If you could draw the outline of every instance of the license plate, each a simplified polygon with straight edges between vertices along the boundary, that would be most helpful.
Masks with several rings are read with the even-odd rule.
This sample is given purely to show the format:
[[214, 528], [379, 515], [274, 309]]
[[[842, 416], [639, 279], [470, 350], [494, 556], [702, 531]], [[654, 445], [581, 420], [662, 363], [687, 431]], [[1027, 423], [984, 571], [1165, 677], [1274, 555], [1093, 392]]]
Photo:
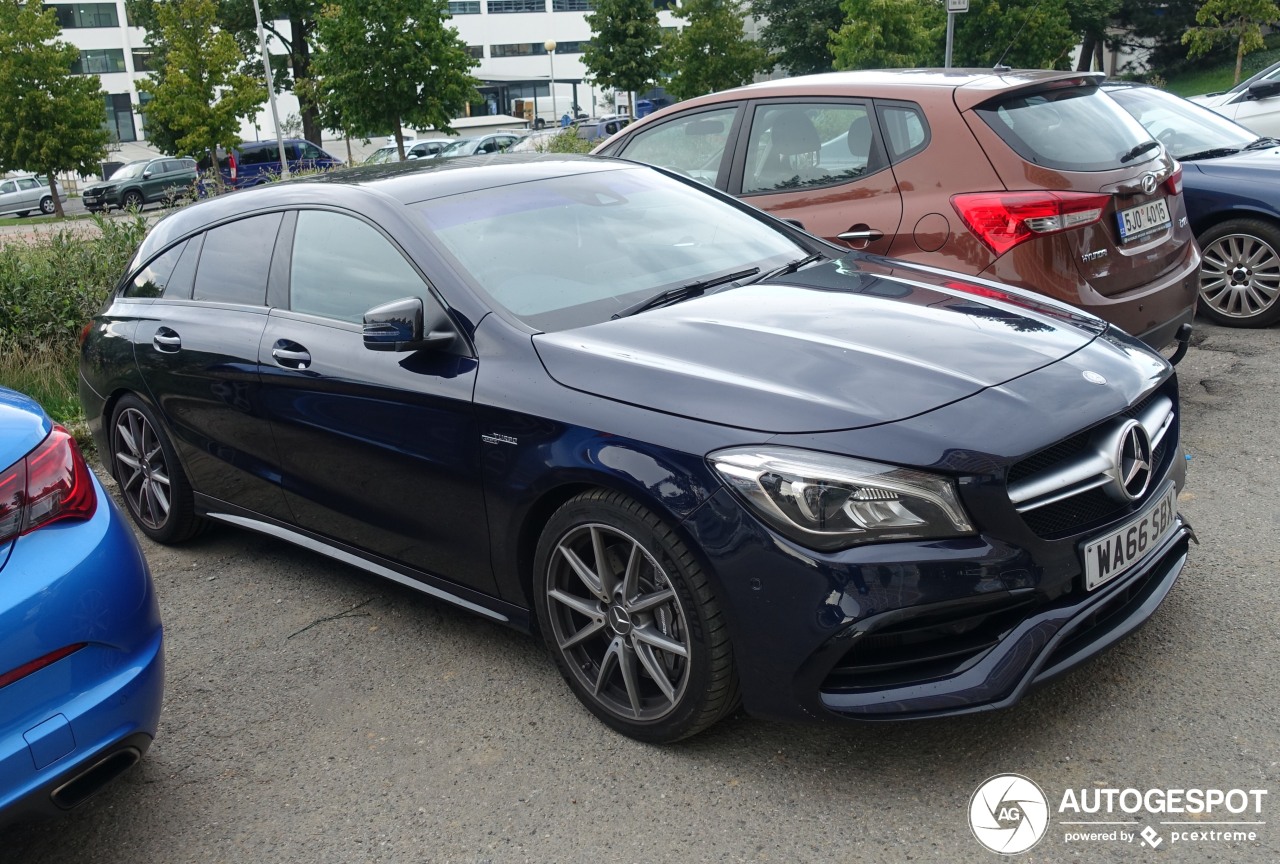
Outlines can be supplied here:
[[1166, 491], [1154, 500], [1146, 509], [1117, 530], [1087, 544], [1084, 548], [1086, 579], [1086, 590], [1090, 591], [1124, 574], [1168, 533], [1174, 529], [1176, 522], [1176, 487], [1171, 484]]
[[1116, 212], [1121, 242], [1128, 242], [1164, 228], [1171, 222], [1166, 199], [1160, 198], [1138, 206]]

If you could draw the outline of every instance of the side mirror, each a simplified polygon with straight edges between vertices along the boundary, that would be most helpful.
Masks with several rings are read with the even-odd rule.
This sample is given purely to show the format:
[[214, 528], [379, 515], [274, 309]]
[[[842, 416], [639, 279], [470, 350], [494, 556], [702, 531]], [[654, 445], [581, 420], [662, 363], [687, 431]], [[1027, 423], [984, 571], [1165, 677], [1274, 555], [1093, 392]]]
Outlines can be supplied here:
[[[446, 348], [454, 342], [457, 335], [444, 309], [433, 299], [429, 299], [425, 308], [422, 299], [409, 297], [374, 307], [363, 315], [363, 342], [367, 350], [403, 352], [415, 351], [427, 348]], [[424, 309], [430, 309], [429, 319]]]
[[142, 176], [144, 179], [148, 179], [152, 177], [153, 171], [147, 170], [143, 172]]
[[1280, 94], [1280, 80], [1263, 80], [1250, 85], [1248, 89], [1249, 99], [1254, 100], [1273, 97]]

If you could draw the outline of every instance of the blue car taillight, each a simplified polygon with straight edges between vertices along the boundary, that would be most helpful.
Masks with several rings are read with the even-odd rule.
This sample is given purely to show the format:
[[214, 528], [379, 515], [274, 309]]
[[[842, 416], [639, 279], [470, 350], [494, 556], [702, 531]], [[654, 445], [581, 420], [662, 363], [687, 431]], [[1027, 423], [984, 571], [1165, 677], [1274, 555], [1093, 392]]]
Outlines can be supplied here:
[[89, 519], [95, 511], [97, 502], [89, 470], [72, 437], [63, 427], [55, 425], [43, 442], [24, 457], [0, 472], [0, 544], [55, 521], [66, 519]]

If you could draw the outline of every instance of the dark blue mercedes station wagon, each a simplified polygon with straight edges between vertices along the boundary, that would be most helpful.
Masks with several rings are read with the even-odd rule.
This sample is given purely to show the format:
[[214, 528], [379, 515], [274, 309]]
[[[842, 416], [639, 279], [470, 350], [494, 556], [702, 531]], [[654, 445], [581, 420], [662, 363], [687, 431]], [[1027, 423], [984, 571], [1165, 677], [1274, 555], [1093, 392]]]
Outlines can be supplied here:
[[80, 393], [94, 433], [140, 529], [158, 542], [180, 542], [212, 522], [271, 534], [540, 636], [578, 699], [612, 728], [645, 741], [670, 742], [707, 728], [739, 705], [756, 716], [793, 719], [912, 719], [999, 708], [1111, 645], [1150, 618], [1184, 568], [1191, 531], [1175, 508], [1183, 476], [1176, 377], [1170, 364], [1135, 339], [1082, 312], [1013, 288], [840, 249], [686, 178], [627, 162], [587, 157], [507, 155], [368, 168], [257, 189], [189, 206], [156, 224], [83, 342]]

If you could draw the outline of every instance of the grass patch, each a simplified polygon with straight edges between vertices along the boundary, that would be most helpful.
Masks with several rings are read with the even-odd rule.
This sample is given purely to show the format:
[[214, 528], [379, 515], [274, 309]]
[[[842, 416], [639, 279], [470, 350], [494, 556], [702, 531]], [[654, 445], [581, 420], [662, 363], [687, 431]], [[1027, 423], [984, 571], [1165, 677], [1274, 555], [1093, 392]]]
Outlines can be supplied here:
[[85, 455], [92, 456], [94, 451], [93, 443], [77, 396], [78, 352], [45, 350], [31, 351], [16, 348], [0, 354], [0, 385], [22, 392], [39, 402], [52, 419], [72, 432]]
[[[1227, 60], [1218, 65], [1196, 69], [1189, 69], [1166, 75], [1164, 88], [1175, 94], [1186, 97], [1207, 93], [1225, 91], [1234, 86], [1234, 69], [1235, 59], [1233, 51]], [[1241, 80], [1246, 79], [1280, 60], [1280, 34], [1271, 34], [1266, 39], [1266, 49], [1248, 54], [1243, 58]]]
[[13, 226], [22, 226], [34, 224], [90, 219], [93, 215], [86, 212], [67, 215], [60, 219], [56, 216], [51, 215], [47, 216], [43, 215], [23, 217], [6, 217], [0, 218], [0, 227]]

